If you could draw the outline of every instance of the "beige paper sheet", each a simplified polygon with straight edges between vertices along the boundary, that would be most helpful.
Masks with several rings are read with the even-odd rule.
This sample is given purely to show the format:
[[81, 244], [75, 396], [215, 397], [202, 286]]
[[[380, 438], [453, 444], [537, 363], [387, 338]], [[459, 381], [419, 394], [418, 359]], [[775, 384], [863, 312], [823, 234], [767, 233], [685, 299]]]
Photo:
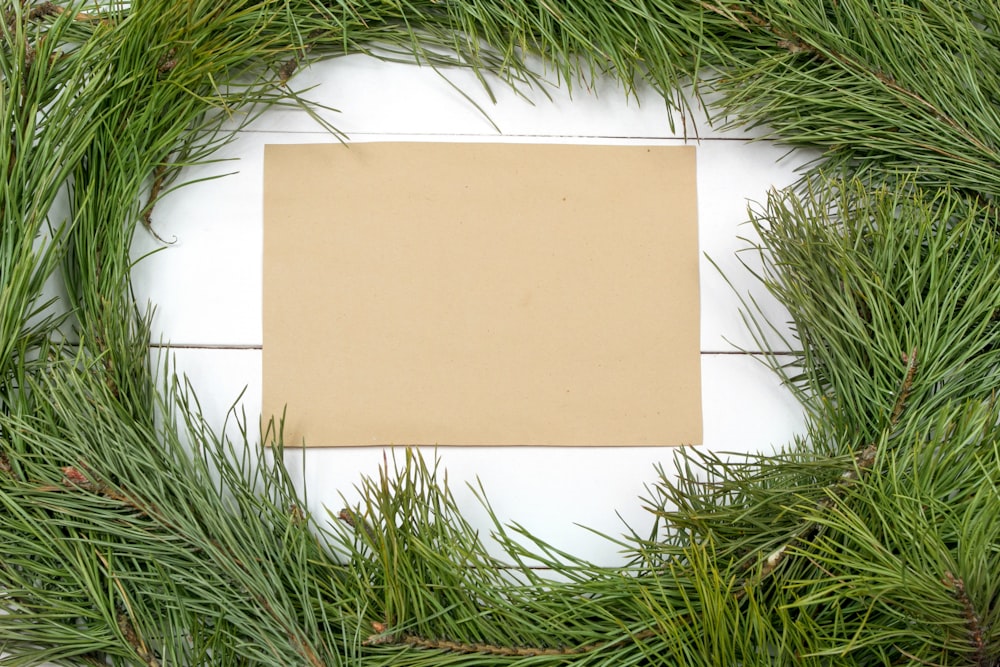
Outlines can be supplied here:
[[263, 328], [264, 416], [280, 415], [287, 404], [286, 444], [316, 446], [387, 445], [672, 445], [702, 442], [699, 340], [698, 242], [694, 147], [433, 143], [358, 143], [350, 145], [269, 145], [265, 147]]

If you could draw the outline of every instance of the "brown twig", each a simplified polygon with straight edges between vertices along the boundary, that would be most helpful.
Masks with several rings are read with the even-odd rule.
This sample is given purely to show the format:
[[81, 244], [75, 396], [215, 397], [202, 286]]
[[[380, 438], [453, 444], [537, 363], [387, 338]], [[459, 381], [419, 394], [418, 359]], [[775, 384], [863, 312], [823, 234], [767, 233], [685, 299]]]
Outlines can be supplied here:
[[903, 362], [907, 364], [907, 371], [890, 419], [890, 426], [895, 426], [898, 422], [910, 393], [915, 373], [917, 369], [917, 348], [914, 347], [908, 355], [904, 354], [902, 357]]
[[599, 646], [593, 645], [577, 647], [533, 647], [503, 646], [480, 643], [468, 643], [458, 642], [442, 639], [427, 639], [412, 635], [404, 635], [399, 643], [418, 648], [440, 650], [461, 653], [474, 653], [506, 657], [524, 657], [547, 656], [576, 655], [591, 651]]
[[175, 47], [172, 47], [159, 61], [157, 67], [158, 76], [162, 78], [176, 68], [178, 61], [176, 57], [177, 51]]
[[371, 544], [376, 543], [376, 534], [372, 526], [362, 517], [356, 512], [348, 508], [344, 508], [338, 514], [338, 519], [342, 521], [350, 527], [363, 532]]
[[433, 639], [407, 633], [395, 634], [384, 623], [372, 622], [372, 627], [375, 632], [362, 642], [362, 646], [378, 646], [391, 644], [431, 650], [440, 650], [454, 653], [490, 655], [504, 657], [568, 656], [585, 654], [603, 648], [630, 641], [639, 642], [656, 636], [656, 630], [648, 629], [618, 639], [592, 643], [573, 647], [543, 647], [511, 646], [474, 642], [462, 642], [439, 638]]
[[165, 184], [168, 173], [168, 167], [166, 163], [158, 165], [154, 170], [153, 175], [153, 180], [147, 200], [147, 204], [140, 215], [145, 228], [150, 233], [160, 242], [168, 245], [171, 243], [163, 239], [152, 227], [152, 213], [160, 195], [161, 191]]
[[951, 589], [955, 597], [963, 607], [963, 614], [965, 618], [968, 638], [973, 648], [973, 663], [979, 667], [992, 667], [998, 663], [987, 656], [982, 620], [967, 593], [964, 581], [950, 572], [946, 571], [942, 582]]
[[63, 12], [63, 8], [56, 5], [52, 2], [45, 2], [34, 6], [29, 11], [27, 17], [29, 21], [31, 21], [48, 16], [57, 15]]
[[129, 617], [123, 612], [118, 612], [116, 621], [120, 631], [127, 642], [148, 667], [160, 667], [160, 664], [153, 653], [142, 638], [136, 631]]
[[315, 44], [315, 41], [325, 32], [321, 29], [315, 29], [309, 33], [304, 44], [289, 58], [281, 62], [276, 69], [279, 78], [278, 85], [281, 87], [287, 87], [288, 82], [296, 72], [301, 62], [305, 61]]
[[29, 70], [33, 67], [36, 58], [37, 52], [33, 45], [29, 42], [25, 42], [24, 69], [24, 76], [26, 81], [29, 74]]
[[93, 475], [89, 476], [83, 473], [78, 467], [70, 466], [61, 467], [63, 474], [63, 486], [70, 488], [78, 488], [116, 501], [137, 510], [142, 511], [132, 500], [123, 494], [100, 482], [92, 479]]
[[292, 57], [282, 62], [277, 71], [279, 78], [279, 86], [285, 87], [295, 72], [298, 67], [298, 57]]
[[36, 491], [53, 492], [75, 490], [85, 491], [112, 500], [137, 512], [143, 516], [157, 523], [168, 527], [173, 530], [179, 530], [175, 523], [169, 520], [156, 506], [145, 503], [135, 497], [128, 494], [126, 489], [118, 490], [107, 484], [97, 479], [97, 475], [85, 464], [81, 462], [78, 466], [65, 466], [60, 469], [63, 474], [62, 484], [58, 486], [44, 485], [36, 487]]
[[[28, 20], [35, 20], [49, 16], [55, 16], [63, 14], [67, 9], [50, 1], [47, 1], [32, 7], [28, 14]], [[78, 21], [89, 21], [97, 19], [93, 15], [82, 12], [78, 12], [73, 18]]]

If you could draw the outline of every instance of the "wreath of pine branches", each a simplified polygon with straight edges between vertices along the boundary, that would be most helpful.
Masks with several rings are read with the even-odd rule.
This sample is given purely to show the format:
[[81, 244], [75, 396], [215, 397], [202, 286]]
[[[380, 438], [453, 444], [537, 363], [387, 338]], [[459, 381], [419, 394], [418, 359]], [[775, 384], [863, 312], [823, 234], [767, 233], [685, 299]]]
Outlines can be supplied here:
[[[9, 665], [448, 665], [1000, 665], [1000, 235], [1000, 5], [994, 0], [151, 0], [92, 2], [3, 1], [0, 13], [0, 447], [0, 647]], [[129, 243], [184, 167], [202, 160], [234, 135], [229, 122], [277, 104], [302, 103], [287, 85], [297, 68], [314, 59], [359, 52], [445, 67], [470, 67], [520, 87], [535, 80], [526, 58], [539, 54], [568, 86], [610, 74], [628, 91], [642, 78], [663, 95], [674, 118], [690, 113], [677, 87], [693, 82], [717, 125], [766, 126], [772, 139], [824, 151], [800, 183], [751, 212], [766, 267], [757, 277], [793, 315], [797, 354], [793, 364], [772, 363], [807, 409], [808, 430], [782, 454], [735, 459], [692, 448], [678, 453], [679, 479], [662, 478], [644, 501], [659, 517], [655, 531], [621, 541], [631, 558], [621, 569], [600, 568], [510, 527], [494, 526], [506, 558], [491, 559], [430, 463], [411, 454], [362, 484], [364, 502], [326, 519], [309, 516], [282, 463], [280, 432], [233, 441], [206, 427], [190, 389], [169, 369], [159, 387], [149, 360], [150, 312], [131, 297]], [[777, 336], [747, 299], [747, 323], [765, 346]], [[65, 304], [44, 301], [51, 279], [65, 283]], [[551, 566], [559, 580], [542, 579], [528, 564]]]

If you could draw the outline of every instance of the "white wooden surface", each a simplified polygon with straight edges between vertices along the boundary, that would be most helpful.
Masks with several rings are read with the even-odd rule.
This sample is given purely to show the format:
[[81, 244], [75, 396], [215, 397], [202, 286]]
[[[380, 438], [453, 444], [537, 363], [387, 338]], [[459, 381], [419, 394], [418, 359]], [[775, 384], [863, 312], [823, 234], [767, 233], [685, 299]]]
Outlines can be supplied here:
[[[157, 305], [154, 339], [169, 343], [179, 369], [190, 376], [207, 415], [218, 425], [244, 387], [242, 405], [254, 421], [260, 409], [261, 357], [262, 158], [264, 144], [336, 141], [302, 111], [282, 108], [262, 115], [217, 157], [232, 160], [187, 170], [186, 177], [193, 180], [235, 172], [223, 178], [197, 183], [168, 196], [155, 209], [154, 224], [159, 236], [177, 241], [166, 247], [141, 231], [135, 243], [135, 257], [162, 248], [135, 268], [136, 295]], [[495, 107], [470, 72], [446, 71], [447, 78], [481, 105], [500, 131], [441, 75], [428, 68], [385, 64], [360, 55], [325, 62], [301, 73], [292, 81], [294, 88], [315, 87], [306, 95], [340, 111], [324, 115], [352, 140], [481, 141], [660, 144], [685, 142], [679, 122], [672, 133], [662, 101], [651, 91], [640, 91], [640, 105], [610, 82], [600, 82], [598, 89], [548, 90], [551, 100], [537, 90], [522, 99], [498, 82], [493, 89], [499, 101]], [[511, 448], [449, 448], [436, 451], [469, 518], [488, 534], [487, 517], [463, 484], [480, 478], [500, 519], [517, 522], [559, 547], [608, 566], [621, 562], [617, 547], [576, 524], [614, 535], [623, 533], [622, 518], [642, 534], [653, 519], [642, 508], [639, 498], [655, 477], [654, 464], [662, 462], [669, 474], [673, 451], [666, 448]], [[737, 298], [712, 264], [701, 260], [701, 335], [705, 447], [723, 451], [768, 450], [786, 443], [802, 428], [801, 409], [757, 358], [734, 352], [755, 347], [741, 320]], [[764, 142], [751, 142], [747, 133], [720, 133], [698, 118], [697, 153], [701, 250], [719, 265], [738, 290], [758, 296], [774, 322], [788, 319], [765, 295], [733, 253], [746, 246], [748, 201], [763, 201], [769, 188], [790, 184], [807, 157]], [[340, 510], [362, 474], [375, 475], [384, 457], [381, 449], [351, 448], [305, 451], [304, 479], [313, 511]], [[298, 474], [303, 451], [287, 452], [289, 467]]]

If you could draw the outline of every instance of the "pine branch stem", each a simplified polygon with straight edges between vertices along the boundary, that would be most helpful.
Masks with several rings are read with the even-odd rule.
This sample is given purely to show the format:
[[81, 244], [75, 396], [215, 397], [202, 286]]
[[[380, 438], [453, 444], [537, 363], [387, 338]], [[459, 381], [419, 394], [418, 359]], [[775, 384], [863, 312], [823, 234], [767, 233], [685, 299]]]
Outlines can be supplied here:
[[372, 545], [376, 544], [376, 534], [373, 528], [369, 522], [357, 512], [347, 508], [343, 508], [338, 515], [338, 519], [365, 536], [365, 537]]
[[[585, 654], [624, 642], [626, 638], [595, 642], [573, 647], [543, 647], [509, 646], [475, 642], [461, 642], [444, 639], [432, 639], [413, 634], [394, 634], [382, 623], [373, 623], [372, 627], [377, 632], [361, 642], [363, 646], [376, 646], [390, 644], [432, 650], [440, 650], [454, 653], [490, 655], [508, 657], [568, 656]], [[626, 637], [635, 643], [650, 639], [658, 634], [654, 629], [646, 629]]]
[[311, 667], [325, 667], [324, 663], [305, 639], [302, 638], [297, 628], [291, 627], [277, 614], [267, 598], [255, 592], [248, 591], [251, 596], [286, 633], [286, 637], [301, 657], [305, 659]]
[[917, 349], [915, 346], [908, 355], [904, 354], [902, 358], [903, 362], [907, 364], [905, 376], [890, 418], [890, 427], [895, 427], [898, 423], [910, 394], [914, 378], [917, 368]]
[[[169, 244], [153, 229], [152, 212], [158, 200], [161, 192], [166, 182], [166, 178], [168, 173], [168, 167], [166, 163], [156, 165], [153, 174], [153, 180], [147, 200], [147, 203], [142, 212], [141, 217], [143, 224], [147, 231], [153, 235], [160, 243]], [[160, 65], [161, 73], [164, 64]]]
[[442, 639], [428, 639], [413, 635], [402, 635], [398, 643], [418, 648], [448, 651], [458, 653], [472, 653], [508, 657], [566, 656], [586, 653], [596, 649], [601, 645], [589, 645], [578, 647], [528, 647], [504, 646], [481, 643], [470, 643], [458, 642]]
[[[63, 14], [67, 9], [50, 1], [46, 1], [38, 5], [33, 6], [28, 15], [28, 20], [35, 20], [49, 16], [55, 16]], [[78, 12], [73, 19], [77, 21], [91, 21], [97, 19], [93, 15], [83, 12]]]
[[122, 606], [116, 615], [116, 621], [119, 631], [126, 642], [143, 661], [147, 667], [161, 667], [154, 653], [136, 629], [131, 619], [133, 615], [133, 605], [119, 577], [113, 573], [109, 560], [99, 550], [94, 549], [95, 555], [102, 565], [106, 574], [112, 581], [122, 599]]
[[[805, 53], [824, 60], [835, 62], [850, 71], [873, 77], [898, 97], [916, 104], [953, 130], [971, 145], [994, 161], [1000, 163], [1000, 154], [974, 135], [966, 128], [937, 106], [915, 91], [898, 83], [894, 77], [849, 57], [845, 54], [831, 48], [821, 49], [808, 41], [796, 32], [782, 30], [776, 27], [772, 23], [750, 9], [742, 7], [728, 6], [724, 11], [705, 2], [700, 2], [702, 7], [733, 20], [745, 30], [752, 31], [752, 27], [737, 18], [737, 14], [743, 15], [750, 24], [773, 34], [776, 38], [776, 45], [792, 54]], [[922, 145], [925, 149], [937, 152], [955, 161], [973, 161], [962, 156], [944, 152], [931, 145]]]
[[126, 641], [143, 661], [147, 667], [160, 667], [160, 663], [141, 637], [137, 633], [134, 626], [124, 612], [119, 612], [116, 619], [119, 629]]
[[967, 593], [965, 583], [962, 578], [954, 576], [950, 571], [946, 571], [942, 582], [951, 589], [955, 597], [963, 607], [963, 614], [966, 622], [968, 638], [973, 650], [972, 658], [976, 667], [993, 667], [997, 662], [987, 655], [984, 637], [984, 628], [982, 620]]
[[[814, 521], [806, 521], [795, 531], [790, 539], [759, 561], [760, 568], [754, 577], [745, 579], [737, 589], [735, 594], [740, 597], [745, 594], [748, 586], [760, 584], [773, 573], [787, 557], [791, 548], [799, 543], [808, 543], [818, 535], [822, 525]], [[873, 441], [855, 454], [853, 466], [842, 474], [834, 483], [827, 487], [827, 495], [817, 502], [816, 509], [822, 513], [830, 510], [833, 506], [836, 498], [842, 496], [846, 489], [864, 476], [874, 465], [878, 449], [877, 444]], [[896, 427], [902, 414], [911, 390], [917, 368], [917, 348], [913, 348], [909, 354], [903, 354], [902, 359], [907, 364], [903, 380], [887, 426], [890, 431]]]

